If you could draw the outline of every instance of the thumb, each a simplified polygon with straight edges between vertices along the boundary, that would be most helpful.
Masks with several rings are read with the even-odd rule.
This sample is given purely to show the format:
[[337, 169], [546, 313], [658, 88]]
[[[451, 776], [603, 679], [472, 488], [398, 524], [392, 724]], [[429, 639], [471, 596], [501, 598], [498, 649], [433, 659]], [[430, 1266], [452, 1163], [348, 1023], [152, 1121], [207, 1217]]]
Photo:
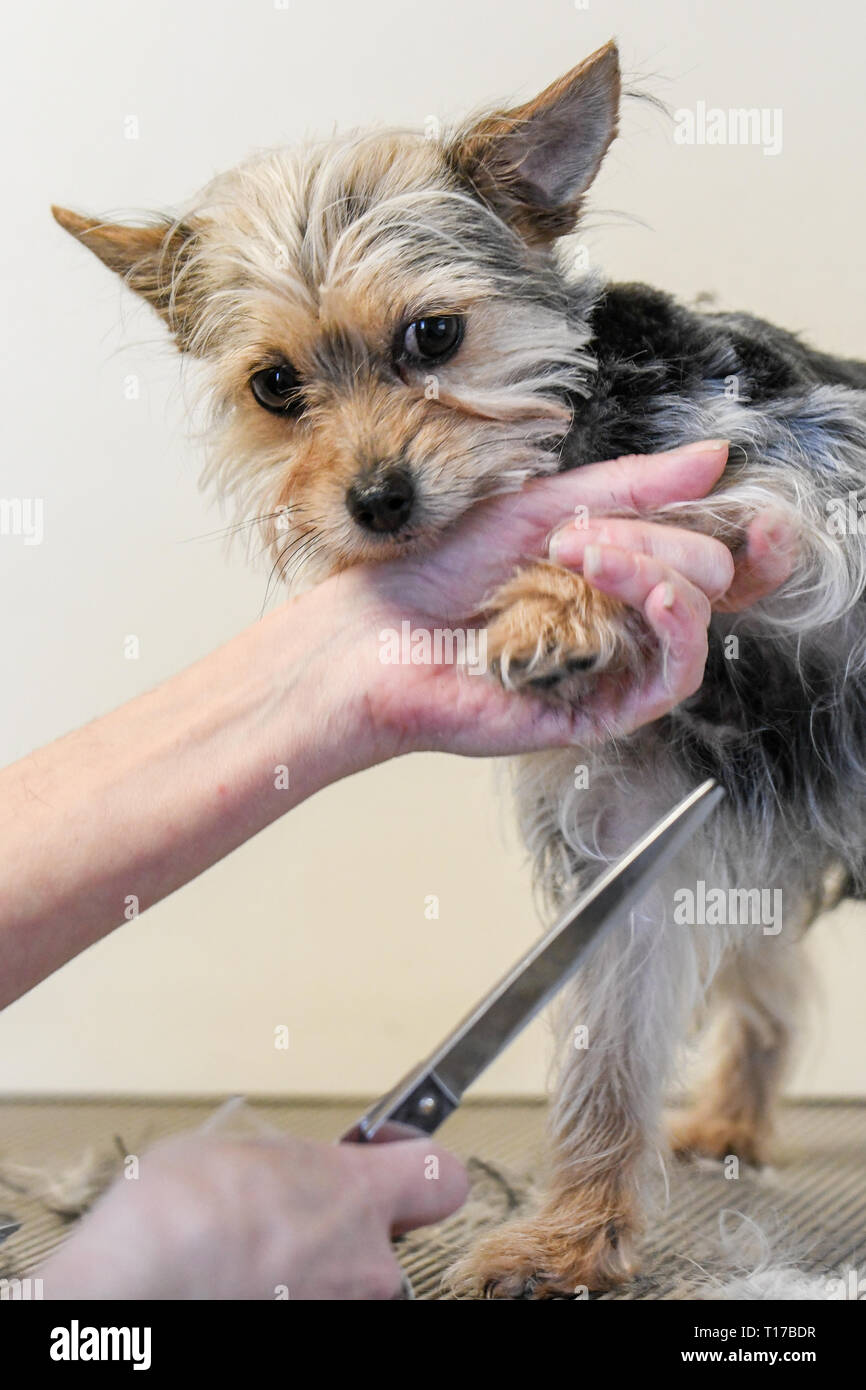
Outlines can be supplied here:
[[611, 460], [590, 464], [529, 482], [521, 493], [511, 495], [521, 499], [521, 512], [536, 525], [554, 526], [573, 509], [584, 508], [592, 515], [643, 514], [679, 501], [700, 499], [709, 493], [724, 471], [729, 451], [728, 440], [698, 440], [671, 450], [650, 455], [627, 455]]
[[425, 1138], [357, 1147], [355, 1160], [364, 1165], [369, 1188], [392, 1234], [441, 1221], [462, 1205], [468, 1193], [469, 1181], [464, 1165], [452, 1154]]
[[[722, 474], [729, 453], [726, 440], [702, 440], [656, 455], [633, 455], [587, 465], [528, 482], [522, 490], [478, 502], [462, 524], [420, 565], [411, 566], [409, 591], [427, 612], [476, 613], [480, 601], [512, 572], [516, 564], [534, 556], [545, 556], [551, 531], [583, 511], [593, 516], [640, 515], [679, 501], [699, 499], [709, 493]], [[379, 566], [379, 582], [400, 575], [400, 596], [405, 600], [407, 590], [405, 569]]]

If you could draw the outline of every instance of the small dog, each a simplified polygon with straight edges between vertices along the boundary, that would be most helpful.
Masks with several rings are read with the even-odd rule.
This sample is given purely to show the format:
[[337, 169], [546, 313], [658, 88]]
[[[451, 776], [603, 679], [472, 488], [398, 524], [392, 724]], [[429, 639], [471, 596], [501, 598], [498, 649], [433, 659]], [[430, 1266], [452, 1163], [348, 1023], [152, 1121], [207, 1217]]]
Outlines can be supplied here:
[[[657, 517], [740, 543], [750, 518], [770, 505], [795, 523], [800, 541], [796, 569], [780, 591], [745, 614], [714, 616], [702, 688], [656, 724], [602, 746], [519, 759], [518, 796], [522, 824], [550, 904], [564, 904], [703, 777], [724, 785], [727, 801], [672, 873], [597, 951], [570, 991], [560, 1021], [561, 1080], [552, 1111], [552, 1178], [535, 1215], [485, 1238], [456, 1271], [459, 1290], [502, 1297], [548, 1297], [610, 1287], [633, 1273], [649, 1175], [659, 1159], [664, 1091], [691, 1017], [707, 998], [718, 1017], [715, 1061], [695, 1107], [674, 1119], [675, 1151], [763, 1161], [799, 996], [799, 939], [815, 915], [839, 896], [866, 893], [866, 524], [858, 523], [866, 479], [866, 365], [818, 353], [787, 332], [745, 314], [697, 312], [642, 284], [616, 285], [570, 271], [559, 242], [577, 227], [586, 193], [617, 130], [621, 74], [612, 42], [522, 107], [489, 113], [436, 140], [401, 131], [365, 133], [260, 155], [216, 179], [181, 218], [138, 227], [111, 225], [55, 208], [56, 219], [155, 307], [182, 350], [205, 363], [220, 427], [210, 476], [264, 524], [280, 572], [293, 564], [313, 580], [348, 566], [426, 549], [476, 501], [538, 475], [714, 436], [732, 441], [726, 474], [710, 498], [668, 508]], [[577, 702], [597, 680], [637, 681], [659, 655], [635, 614], [550, 562], [523, 567], [489, 602], [488, 653], [505, 685]], [[783, 919], [760, 910], [783, 893]]]

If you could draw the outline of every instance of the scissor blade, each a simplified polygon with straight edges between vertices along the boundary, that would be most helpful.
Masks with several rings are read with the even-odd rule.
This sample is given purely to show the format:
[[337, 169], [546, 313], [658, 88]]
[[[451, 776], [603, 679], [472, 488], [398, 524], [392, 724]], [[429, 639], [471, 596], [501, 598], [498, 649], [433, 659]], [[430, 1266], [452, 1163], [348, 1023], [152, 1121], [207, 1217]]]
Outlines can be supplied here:
[[0, 1212], [0, 1244], [12, 1236], [20, 1229], [21, 1223], [11, 1214]]
[[405, 1121], [431, 1133], [456, 1106], [464, 1092], [548, 1002], [596, 946], [606, 928], [621, 920], [711, 813], [725, 792], [711, 779], [692, 792], [608, 869], [489, 993], [433, 1053], [366, 1114], [348, 1137], [371, 1139], [388, 1120]]

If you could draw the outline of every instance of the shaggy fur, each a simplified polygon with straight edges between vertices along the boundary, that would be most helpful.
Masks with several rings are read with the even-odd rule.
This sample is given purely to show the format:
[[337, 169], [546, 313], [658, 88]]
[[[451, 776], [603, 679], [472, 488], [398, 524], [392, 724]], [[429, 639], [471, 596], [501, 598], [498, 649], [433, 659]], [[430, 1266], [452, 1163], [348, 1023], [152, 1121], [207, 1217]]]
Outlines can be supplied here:
[[[594, 956], [562, 1004], [549, 1195], [533, 1218], [486, 1238], [455, 1275], [459, 1288], [502, 1296], [606, 1287], [634, 1270], [647, 1168], [664, 1151], [660, 1122], [665, 1085], [694, 1010], [709, 996], [721, 1019], [714, 1067], [697, 1109], [676, 1122], [680, 1151], [763, 1158], [795, 1021], [799, 937], [833, 892], [866, 893], [866, 703], [865, 529], [838, 521], [856, 511], [866, 483], [866, 365], [821, 355], [781, 329], [742, 314], [697, 313], [654, 289], [570, 275], [556, 239], [573, 229], [587, 189], [615, 132], [620, 88], [616, 50], [610, 44], [524, 107], [486, 115], [437, 141], [400, 131], [356, 135], [258, 156], [217, 179], [179, 219], [124, 229], [56, 209], [57, 219], [155, 306], [183, 350], [203, 360], [214, 404], [214, 450], [208, 476], [266, 529], [279, 576], [313, 581], [346, 566], [426, 549], [479, 498], [518, 487], [529, 477], [714, 436], [731, 440], [729, 467], [712, 497], [667, 508], [660, 518], [723, 537], [735, 550], [751, 517], [770, 505], [797, 524], [800, 562], [780, 591], [743, 615], [714, 617], [706, 676], [699, 692], [654, 725], [603, 747], [527, 757], [516, 769], [521, 820], [549, 902], [560, 905], [705, 776], [717, 778], [729, 795], [698, 843]], [[535, 685], [553, 699], [577, 700], [599, 673], [634, 681], [657, 655], [636, 617], [574, 576], [541, 564], [519, 575], [490, 601], [490, 648], [497, 676], [513, 689]], [[782, 890], [785, 919], [769, 933], [760, 920], [684, 925], [675, 920], [676, 891], [702, 881], [716, 889]], [[346, 505], [353, 488], [379, 489], [395, 469], [412, 484], [411, 513], [399, 529], [373, 534]], [[465, 332], [455, 352], [427, 370], [398, 349], [407, 325], [433, 315], [460, 316]], [[289, 364], [299, 386], [284, 411], [264, 410], [249, 388], [257, 373]], [[588, 1029], [589, 1047], [575, 1050], [577, 1026]], [[574, 776], [576, 763], [589, 768], [588, 787]]]

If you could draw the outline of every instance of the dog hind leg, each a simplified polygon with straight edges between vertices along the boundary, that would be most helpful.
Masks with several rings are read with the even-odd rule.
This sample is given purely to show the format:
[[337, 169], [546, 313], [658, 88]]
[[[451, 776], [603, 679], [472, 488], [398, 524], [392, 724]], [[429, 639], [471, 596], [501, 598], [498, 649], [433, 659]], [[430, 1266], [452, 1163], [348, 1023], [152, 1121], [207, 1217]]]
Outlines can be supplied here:
[[691, 1108], [670, 1115], [671, 1148], [679, 1157], [703, 1156], [722, 1160], [731, 1156], [758, 1165], [768, 1162], [774, 1130], [776, 1102], [788, 1067], [801, 998], [802, 934], [815, 914], [815, 903], [802, 900], [794, 912], [787, 912], [782, 932], [775, 936], [762, 935], [759, 928], [734, 950], [718, 972], [710, 1002], [712, 1018], [708, 1039], [711, 1064], [707, 1078], [699, 1086], [699, 1099]]

